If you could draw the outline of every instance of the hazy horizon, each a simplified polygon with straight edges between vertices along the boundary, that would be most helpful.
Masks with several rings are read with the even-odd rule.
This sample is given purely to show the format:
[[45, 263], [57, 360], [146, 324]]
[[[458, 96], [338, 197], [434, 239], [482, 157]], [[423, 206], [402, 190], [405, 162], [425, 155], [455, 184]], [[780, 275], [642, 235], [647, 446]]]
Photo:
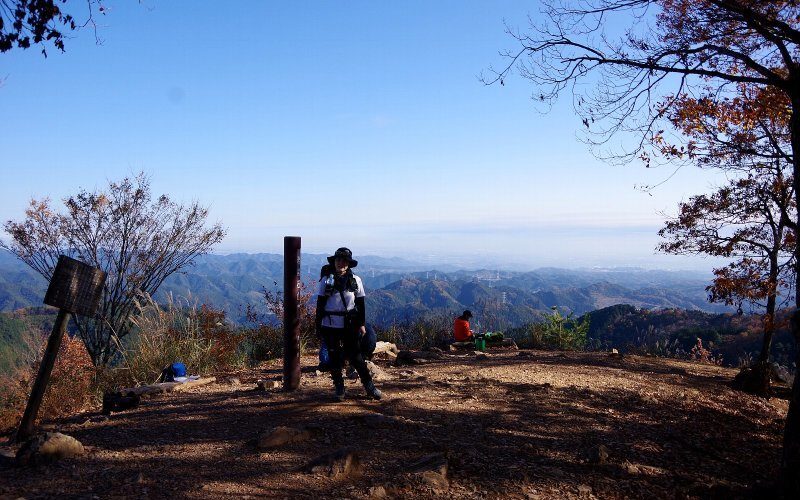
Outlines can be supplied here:
[[[707, 273], [711, 278], [711, 268], [724, 265], [725, 261], [719, 261], [714, 265], [710, 259], [698, 258], [694, 259], [680, 258], [676, 256], [665, 256], [664, 262], [631, 259], [615, 261], [608, 259], [599, 259], [593, 261], [565, 263], [557, 259], [513, 258], [506, 258], [500, 255], [452, 254], [413, 252], [397, 253], [365, 250], [367, 251], [353, 253], [355, 258], [375, 257], [388, 259], [399, 258], [421, 266], [428, 265], [432, 266], [428, 271], [439, 265], [453, 266], [466, 271], [484, 269], [521, 272], [532, 271], [542, 268], [556, 268], [572, 270], [637, 268], [645, 270]], [[271, 250], [248, 251], [241, 249], [216, 249], [210, 254], [222, 256], [240, 254], [254, 255], [261, 254], [282, 254], [282, 247]], [[326, 250], [316, 250], [302, 247], [302, 254], [329, 255], [336, 249]]]

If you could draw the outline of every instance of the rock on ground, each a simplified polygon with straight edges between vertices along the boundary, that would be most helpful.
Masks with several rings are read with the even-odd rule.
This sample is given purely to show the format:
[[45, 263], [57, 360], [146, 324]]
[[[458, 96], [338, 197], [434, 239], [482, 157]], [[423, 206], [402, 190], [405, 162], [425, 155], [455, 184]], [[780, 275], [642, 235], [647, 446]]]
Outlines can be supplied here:
[[444, 454], [438, 453], [423, 457], [409, 467], [409, 472], [411, 476], [435, 490], [447, 490], [449, 487], [449, 482], [447, 478], [448, 466], [448, 461]]
[[300, 442], [309, 439], [311, 434], [305, 430], [281, 426], [275, 428], [271, 431], [263, 434], [258, 438], [257, 445], [258, 449], [269, 449], [291, 443]]
[[342, 448], [332, 453], [323, 455], [316, 458], [307, 464], [303, 469], [304, 472], [315, 474], [322, 474], [334, 479], [336, 479], [358, 475], [361, 471], [361, 466], [358, 454], [353, 450], [349, 448]]
[[56, 432], [47, 432], [45, 433], [36, 435], [24, 443], [18, 451], [16, 456], [17, 462], [21, 465], [36, 465], [50, 463], [62, 459], [85, 455], [85, 450], [82, 444], [76, 439], [70, 436]]
[[376, 381], [384, 381], [390, 378], [383, 369], [382, 369], [377, 365], [371, 361], [367, 361], [366, 363], [373, 380]]

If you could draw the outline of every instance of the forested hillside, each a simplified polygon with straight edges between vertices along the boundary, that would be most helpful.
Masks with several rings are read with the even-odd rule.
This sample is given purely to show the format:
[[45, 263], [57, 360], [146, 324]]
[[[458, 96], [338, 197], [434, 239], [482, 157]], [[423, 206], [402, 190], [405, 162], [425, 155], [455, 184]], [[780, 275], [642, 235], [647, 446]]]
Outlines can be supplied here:
[[[580, 314], [616, 304], [629, 304], [642, 308], [679, 308], [712, 312], [723, 312], [732, 310], [722, 305], [708, 303], [705, 289], [711, 277], [697, 272], [650, 271], [639, 269], [585, 269], [573, 270], [546, 268], [528, 272], [477, 270], [426, 270], [423, 264], [398, 259], [367, 256], [361, 259], [356, 271], [362, 278], [367, 289], [368, 313], [372, 322], [380, 323], [411, 320], [420, 315], [450, 313], [466, 308], [491, 310], [499, 318], [503, 318], [501, 328], [534, 320], [537, 311], [546, 311], [553, 305]], [[275, 291], [282, 284], [283, 256], [276, 254], [201, 255], [190, 268], [167, 278], [155, 298], [162, 302], [168, 294], [224, 310], [232, 321], [242, 321], [246, 307], [250, 305], [264, 312], [263, 289]], [[0, 311], [11, 311], [23, 307], [40, 306], [46, 288], [45, 280], [4, 250], [0, 250]], [[303, 254], [302, 259], [302, 279], [313, 287], [326, 256], [321, 254]]]
[[[592, 347], [606, 349], [615, 348], [628, 352], [650, 353], [671, 357], [681, 353], [688, 353], [696, 343], [698, 338], [727, 366], [735, 366], [757, 355], [761, 348], [763, 330], [762, 317], [758, 315], [739, 315], [731, 313], [717, 314], [679, 309], [648, 310], [626, 305], [617, 305], [588, 313], [590, 320], [589, 340]], [[784, 310], [778, 321], [779, 327], [772, 346], [772, 360], [786, 366], [792, 366], [795, 349], [795, 341], [789, 331]]]
[[11, 313], [0, 313], [0, 374], [9, 373], [15, 368], [32, 359], [32, 350], [39, 347], [45, 334], [51, 330], [56, 318], [56, 310], [48, 307], [40, 307], [21, 310]]

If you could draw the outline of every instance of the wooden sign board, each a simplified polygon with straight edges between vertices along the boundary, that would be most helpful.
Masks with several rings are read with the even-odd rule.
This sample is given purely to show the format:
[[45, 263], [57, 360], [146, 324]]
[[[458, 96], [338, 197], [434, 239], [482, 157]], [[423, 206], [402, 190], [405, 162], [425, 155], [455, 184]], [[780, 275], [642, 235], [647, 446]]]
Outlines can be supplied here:
[[94, 316], [102, 296], [103, 287], [106, 277], [106, 273], [79, 261], [61, 254], [54, 272], [44, 299], [44, 303], [79, 315], [88, 316]]

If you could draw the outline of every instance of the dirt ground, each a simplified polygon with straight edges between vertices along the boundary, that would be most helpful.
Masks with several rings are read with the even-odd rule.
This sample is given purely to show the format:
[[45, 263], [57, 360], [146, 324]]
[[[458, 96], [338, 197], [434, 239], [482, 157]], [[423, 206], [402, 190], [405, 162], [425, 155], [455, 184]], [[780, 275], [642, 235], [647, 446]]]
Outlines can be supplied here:
[[[748, 498], [772, 481], [778, 465], [787, 401], [777, 398], [766, 400], [734, 391], [728, 385], [734, 370], [665, 359], [597, 353], [568, 353], [533, 351], [497, 351], [483, 357], [471, 352], [450, 354], [424, 364], [399, 367], [377, 360], [386, 377], [376, 384], [387, 393], [383, 401], [368, 400], [358, 381], [348, 381], [346, 402], [334, 402], [329, 376], [305, 371], [298, 391], [254, 390], [256, 379], [281, 380], [279, 361], [251, 371], [219, 375], [217, 383], [142, 400], [140, 407], [103, 418], [90, 413], [51, 423], [47, 427], [74, 436], [88, 448], [86, 456], [43, 466], [0, 469], [0, 498], [120, 498], [220, 498], [234, 496], [293, 498], [437, 498]], [[348, 446], [360, 458], [361, 472], [337, 478], [302, 471], [313, 458]], [[255, 439], [279, 425], [314, 431], [310, 439], [263, 452], [256, 448]], [[433, 453], [446, 458], [448, 486], [432, 485], [407, 472], [410, 465]], [[314, 357], [303, 357], [303, 363], [314, 365]], [[6, 452], [15, 448], [5, 442]]]

